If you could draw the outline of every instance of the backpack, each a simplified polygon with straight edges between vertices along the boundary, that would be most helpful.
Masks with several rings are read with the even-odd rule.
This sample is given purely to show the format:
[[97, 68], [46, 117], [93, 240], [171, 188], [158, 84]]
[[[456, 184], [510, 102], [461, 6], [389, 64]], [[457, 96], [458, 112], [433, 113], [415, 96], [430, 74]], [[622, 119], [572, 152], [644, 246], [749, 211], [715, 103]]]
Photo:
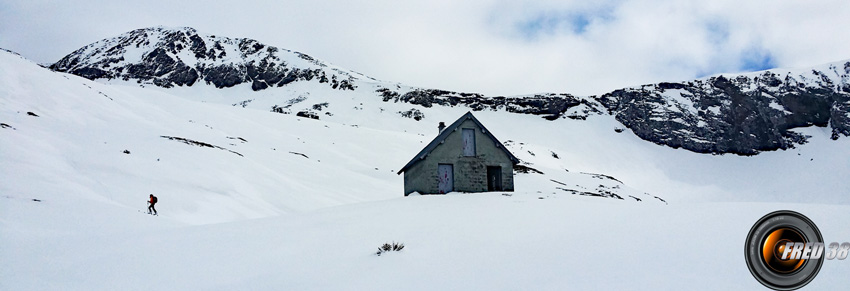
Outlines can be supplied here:
[[153, 196], [152, 201], [152, 203], [156, 203], [158, 202], [158, 198], [155, 196]]

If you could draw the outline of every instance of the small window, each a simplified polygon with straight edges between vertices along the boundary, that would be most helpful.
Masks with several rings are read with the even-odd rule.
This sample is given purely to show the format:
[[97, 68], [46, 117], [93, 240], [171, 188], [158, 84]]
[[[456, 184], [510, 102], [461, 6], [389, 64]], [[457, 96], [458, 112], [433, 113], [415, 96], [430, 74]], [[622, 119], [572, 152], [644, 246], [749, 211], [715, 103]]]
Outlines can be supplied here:
[[475, 135], [474, 129], [462, 129], [463, 145], [463, 156], [476, 156]]

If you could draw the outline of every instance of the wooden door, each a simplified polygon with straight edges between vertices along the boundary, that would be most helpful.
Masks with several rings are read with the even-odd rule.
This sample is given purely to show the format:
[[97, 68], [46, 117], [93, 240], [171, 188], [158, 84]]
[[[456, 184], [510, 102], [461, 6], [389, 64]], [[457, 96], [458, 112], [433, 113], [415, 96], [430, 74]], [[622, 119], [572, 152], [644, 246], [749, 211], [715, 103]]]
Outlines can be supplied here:
[[440, 194], [444, 194], [453, 191], [453, 164], [438, 164], [438, 189]]

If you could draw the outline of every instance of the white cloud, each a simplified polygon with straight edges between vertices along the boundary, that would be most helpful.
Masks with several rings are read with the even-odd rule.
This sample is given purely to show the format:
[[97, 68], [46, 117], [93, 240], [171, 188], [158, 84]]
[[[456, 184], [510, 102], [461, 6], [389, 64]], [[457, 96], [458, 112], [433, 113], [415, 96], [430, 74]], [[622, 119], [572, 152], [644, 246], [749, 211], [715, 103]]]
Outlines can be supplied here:
[[194, 27], [202, 32], [233, 37], [249, 37], [271, 45], [303, 52], [332, 63], [381, 79], [419, 86], [502, 95], [542, 92], [565, 92], [582, 95], [603, 93], [616, 88], [654, 82], [684, 80], [713, 73], [732, 72], [764, 66], [807, 66], [849, 58], [850, 37], [842, 29], [850, 26], [850, 4], [846, 1], [664, 1], [642, 0], [606, 1], [370, 1], [242, 1], [209, 3], [205, 1], [97, 1], [80, 2], [54, 1], [6, 1], [0, 5], [0, 47], [14, 50], [39, 62], [52, 62], [81, 46], [137, 28], [161, 25]]

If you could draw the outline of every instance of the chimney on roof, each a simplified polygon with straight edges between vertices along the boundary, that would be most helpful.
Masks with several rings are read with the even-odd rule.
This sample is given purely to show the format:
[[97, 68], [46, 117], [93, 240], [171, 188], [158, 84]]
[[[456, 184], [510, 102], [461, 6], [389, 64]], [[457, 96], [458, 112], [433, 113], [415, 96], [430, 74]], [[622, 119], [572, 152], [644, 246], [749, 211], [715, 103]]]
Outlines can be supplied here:
[[446, 127], [445, 123], [443, 122], [439, 122], [438, 129], [439, 130], [438, 134], [442, 133]]

